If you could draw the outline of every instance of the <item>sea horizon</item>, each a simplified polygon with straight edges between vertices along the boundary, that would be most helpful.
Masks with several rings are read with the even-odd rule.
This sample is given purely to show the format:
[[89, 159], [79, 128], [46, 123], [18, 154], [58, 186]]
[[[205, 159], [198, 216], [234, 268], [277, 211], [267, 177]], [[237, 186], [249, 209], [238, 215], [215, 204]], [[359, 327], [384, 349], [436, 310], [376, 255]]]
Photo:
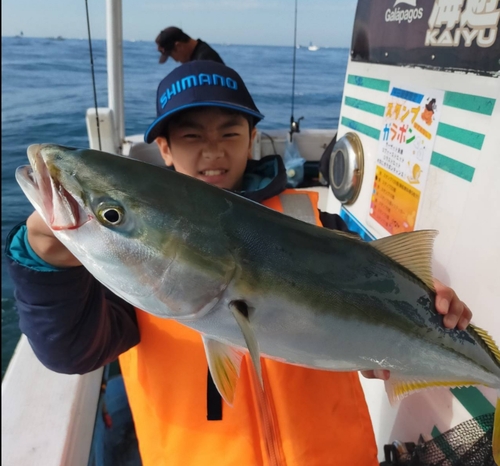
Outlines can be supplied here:
[[[263, 47], [288, 48], [293, 50], [293, 44], [288, 45], [270, 44], [252, 44], [232, 42], [210, 42], [210, 45], [216, 48], [220, 46], [256, 47]], [[10, 39], [14, 38], [31, 39], [58, 40], [67, 40], [88, 41], [88, 37], [66, 37], [58, 35], [59, 36], [39, 36], [13, 35], [15, 36], [1, 35], [2, 39], [6, 38]], [[321, 49], [328, 49], [349, 50], [349, 47], [345, 46], [339, 46], [323, 45], [319, 43], [312, 42]], [[138, 43], [145, 43], [153, 45], [155, 41], [144, 39], [123, 39], [123, 42]], [[107, 38], [97, 38], [91, 37], [92, 42], [97, 41], [101, 41], [105, 42]], [[311, 44], [297, 44], [297, 48], [307, 48]]]

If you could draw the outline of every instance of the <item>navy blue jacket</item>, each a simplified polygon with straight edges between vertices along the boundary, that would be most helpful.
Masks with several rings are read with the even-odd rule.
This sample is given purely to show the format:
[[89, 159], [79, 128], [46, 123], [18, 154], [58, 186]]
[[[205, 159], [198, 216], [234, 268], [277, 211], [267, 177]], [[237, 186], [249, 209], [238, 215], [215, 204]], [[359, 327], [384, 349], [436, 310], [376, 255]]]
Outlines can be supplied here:
[[197, 44], [190, 57], [190, 61], [199, 60], [210, 60], [218, 62], [224, 64], [224, 63], [219, 54], [211, 47], [205, 42], [198, 38]]
[[[92, 371], [115, 360], [119, 355], [139, 343], [140, 336], [134, 307], [117, 296], [95, 279], [83, 266], [68, 268], [61, 271], [37, 271], [13, 260], [9, 249], [12, 239], [25, 222], [15, 227], [10, 233], [6, 243], [6, 252], [9, 272], [15, 287], [15, 297], [21, 330], [27, 337], [38, 359], [48, 368], [57, 372], [72, 374], [76, 373], [81, 374]], [[249, 160], [243, 184], [248, 188], [241, 195], [255, 201], [260, 202], [279, 194], [286, 188], [286, 172], [280, 156], [269, 156], [257, 161]], [[338, 215], [320, 212], [320, 219], [325, 227], [344, 231], [348, 231], [347, 226]]]

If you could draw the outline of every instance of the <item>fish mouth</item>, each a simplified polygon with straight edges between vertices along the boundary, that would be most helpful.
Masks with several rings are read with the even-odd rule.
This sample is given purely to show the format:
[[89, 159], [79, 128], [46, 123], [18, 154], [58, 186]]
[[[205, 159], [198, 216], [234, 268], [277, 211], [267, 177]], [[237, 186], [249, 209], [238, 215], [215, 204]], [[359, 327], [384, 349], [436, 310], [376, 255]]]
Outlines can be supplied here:
[[60, 180], [60, 171], [53, 163], [53, 151], [49, 145], [36, 144], [28, 147], [27, 152], [30, 165], [19, 167], [16, 171], [16, 179], [30, 201], [52, 230], [72, 230], [80, 227], [91, 219], [83, 207], [83, 202], [67, 190]]

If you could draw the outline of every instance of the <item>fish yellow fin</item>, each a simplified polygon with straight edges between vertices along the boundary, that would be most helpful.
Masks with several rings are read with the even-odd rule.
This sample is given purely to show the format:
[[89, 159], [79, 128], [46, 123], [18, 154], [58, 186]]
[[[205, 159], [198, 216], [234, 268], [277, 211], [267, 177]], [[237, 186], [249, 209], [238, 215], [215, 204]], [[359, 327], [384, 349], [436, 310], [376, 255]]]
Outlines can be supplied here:
[[476, 332], [483, 341], [488, 348], [493, 354], [499, 364], [500, 362], [500, 351], [497, 345], [491, 336], [484, 330], [472, 324], [468, 325]]
[[233, 402], [238, 378], [240, 373], [241, 361], [244, 355], [242, 351], [231, 346], [205, 336], [202, 336], [209, 368], [214, 383], [223, 399], [231, 406]]
[[477, 385], [479, 384], [475, 381], [470, 381], [466, 380], [460, 381], [439, 381], [435, 380], [431, 381], [419, 380], [403, 380], [392, 376], [387, 380], [385, 382], [385, 388], [390, 404], [392, 405], [409, 395], [429, 388], [435, 388], [446, 387], [450, 388]]
[[372, 241], [369, 244], [378, 250], [409, 270], [424, 282], [431, 290], [435, 291], [432, 272], [432, 253], [434, 240], [438, 233], [436, 230], [423, 230], [411, 232], [402, 233]]
[[500, 466], [500, 389], [497, 392], [497, 400], [495, 413], [494, 417], [494, 421], [492, 441], [493, 458], [497, 465]]
[[260, 360], [260, 352], [258, 342], [249, 320], [249, 308], [246, 302], [242, 300], [234, 300], [228, 305], [241, 330], [251, 357], [253, 365], [255, 369], [262, 388], [264, 387]]

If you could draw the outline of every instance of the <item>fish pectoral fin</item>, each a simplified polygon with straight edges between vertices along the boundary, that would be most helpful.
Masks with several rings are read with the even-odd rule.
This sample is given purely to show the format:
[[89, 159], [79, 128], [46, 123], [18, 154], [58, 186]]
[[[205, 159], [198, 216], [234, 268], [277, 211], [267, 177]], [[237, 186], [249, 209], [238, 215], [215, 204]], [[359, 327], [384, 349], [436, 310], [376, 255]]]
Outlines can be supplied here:
[[458, 381], [442, 381], [434, 380], [430, 381], [422, 380], [407, 380], [395, 377], [391, 374], [390, 378], [385, 381], [385, 388], [389, 401], [392, 406], [410, 394], [415, 393], [430, 388], [435, 388], [446, 387], [450, 388], [477, 385], [479, 384], [475, 381], [468, 380]]
[[258, 342], [249, 319], [250, 309], [247, 303], [242, 300], [234, 300], [229, 303], [229, 307], [241, 330], [251, 357], [252, 362], [262, 388], [264, 387], [260, 360], [260, 352]]
[[434, 240], [438, 233], [436, 230], [422, 230], [420, 231], [406, 232], [383, 238], [368, 243], [375, 248], [412, 272], [426, 284], [431, 290], [435, 291], [432, 270], [432, 253]]
[[235, 394], [236, 386], [240, 372], [241, 362], [244, 355], [243, 351], [221, 342], [206, 336], [202, 336], [209, 368], [214, 383], [223, 399], [232, 407]]

